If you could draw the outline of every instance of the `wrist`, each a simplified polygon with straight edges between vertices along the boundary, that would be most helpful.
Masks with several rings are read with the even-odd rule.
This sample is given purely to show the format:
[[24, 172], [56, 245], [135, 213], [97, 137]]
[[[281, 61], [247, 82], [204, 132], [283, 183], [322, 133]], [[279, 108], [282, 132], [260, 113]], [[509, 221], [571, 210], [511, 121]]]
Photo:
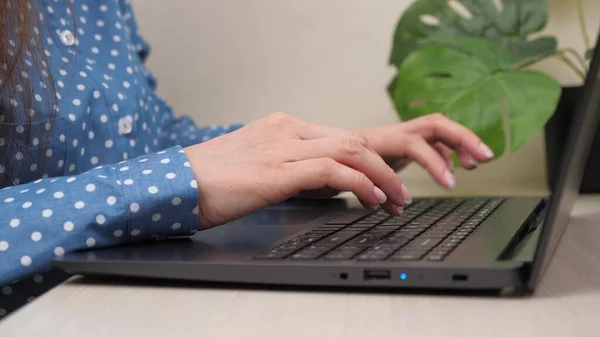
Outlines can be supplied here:
[[206, 160], [211, 161], [205, 157], [203, 161], [198, 159], [201, 158], [200, 151], [205, 144], [200, 143], [183, 149], [184, 153], [188, 159], [189, 167], [196, 182], [196, 186], [198, 194], [196, 211], [197, 209], [197, 221], [196, 226], [198, 230], [208, 229], [216, 226], [217, 224], [213, 221], [211, 221], [207, 215], [207, 208], [206, 206], [209, 202], [207, 195], [207, 191], [206, 182], [210, 175], [203, 170], [203, 164]]

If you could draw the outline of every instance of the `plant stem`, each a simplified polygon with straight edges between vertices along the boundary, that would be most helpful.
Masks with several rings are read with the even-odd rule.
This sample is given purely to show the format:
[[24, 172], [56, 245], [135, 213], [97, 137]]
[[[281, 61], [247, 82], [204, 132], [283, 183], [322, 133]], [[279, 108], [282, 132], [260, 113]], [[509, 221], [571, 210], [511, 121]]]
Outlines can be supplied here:
[[570, 60], [562, 53], [557, 53], [555, 56], [564, 63], [568, 66], [584, 81], [586, 76], [585, 72], [580, 69]]
[[520, 64], [516, 64], [515, 68], [522, 69], [542, 61], [549, 58], [554, 57], [561, 61], [569, 67], [584, 81], [586, 76], [587, 70], [587, 66], [582, 62], [583, 70], [577, 67], [570, 59], [564, 55], [569, 52], [576, 56], [577, 59], [584, 62], [580, 55], [577, 54], [576, 51], [571, 48], [565, 48], [558, 50], [553, 54], [545, 55], [532, 59]]
[[585, 73], [587, 73], [589, 69], [588, 70], [588, 65], [584, 58], [579, 54], [577, 52], [575, 49], [568, 47], [560, 50], [557, 52], [565, 53], [569, 53], [573, 55], [579, 62], [583, 69]]
[[518, 63], [513, 67], [519, 69], [525, 68], [532, 65], [537, 63], [554, 56], [559, 52], [557, 51], [556, 53], [552, 54], [545, 55], [539, 56], [535, 58], [527, 60], [526, 61], [521, 63]]
[[583, 0], [577, 0], [577, 6], [579, 19], [580, 27], [582, 34], [586, 50], [590, 49], [591, 47], [590, 39], [589, 35], [587, 31], [587, 27], [585, 17], [584, 11]]

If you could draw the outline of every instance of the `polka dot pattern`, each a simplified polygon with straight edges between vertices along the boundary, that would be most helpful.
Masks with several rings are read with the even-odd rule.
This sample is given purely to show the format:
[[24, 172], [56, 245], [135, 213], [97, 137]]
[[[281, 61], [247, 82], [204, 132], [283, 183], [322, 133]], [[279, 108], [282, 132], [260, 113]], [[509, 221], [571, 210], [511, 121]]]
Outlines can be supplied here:
[[[2, 210], [11, 216], [6, 220], [0, 222], [0, 258], [4, 261], [14, 261], [11, 265], [0, 264], [0, 285], [10, 284], [14, 280], [43, 272], [50, 266], [52, 259], [62, 256], [70, 251], [110, 246], [130, 242], [146, 241], [155, 237], [190, 235], [197, 227], [197, 215], [193, 211], [197, 207], [198, 191], [189, 187], [194, 178], [192, 171], [184, 166], [187, 159], [180, 146], [175, 146], [160, 153], [149, 154], [115, 164], [107, 165], [71, 177], [48, 178], [24, 185], [18, 189], [12, 188], [0, 190], [0, 200], [4, 200]], [[169, 172], [177, 172], [173, 179], [165, 178]], [[165, 157], [170, 159], [168, 164], [163, 164]], [[153, 174], [142, 174], [147, 170], [152, 170]], [[38, 221], [25, 220], [34, 218]], [[10, 197], [14, 200], [6, 202]]]
[[[0, 318], [68, 277], [55, 269], [50, 269], [52, 260], [75, 250], [96, 248], [148, 240], [154, 237], [190, 235], [196, 231], [198, 212], [197, 184], [182, 148], [237, 130], [243, 124], [198, 127], [190, 117], [175, 117], [172, 110], [156, 92], [156, 80], [145, 64], [150, 47], [139, 33], [129, 0], [77, 0], [69, 11], [67, 1], [41, 0], [43, 6], [35, 9], [41, 14], [48, 29], [39, 30], [47, 59], [41, 73], [34, 76], [31, 68], [19, 70], [16, 75], [25, 80], [37, 80], [36, 85], [32, 86], [33, 107], [20, 113], [44, 122], [33, 125], [29, 139], [20, 139], [30, 145], [27, 152], [5, 146], [9, 141], [0, 137], [0, 151], [14, 151], [6, 155], [15, 165], [0, 162], [0, 177], [13, 172], [9, 185], [21, 185], [17, 188], [1, 185], [0, 195], [0, 257], [0, 288], [7, 286], [12, 288], [10, 296], [0, 292]], [[56, 84], [56, 107], [48, 109], [47, 83], [37, 83], [42, 78], [47, 78], [51, 72]], [[27, 137], [25, 125], [14, 125], [14, 137]], [[9, 103], [19, 112], [23, 104], [12, 98]], [[26, 66], [32, 64], [33, 56], [25, 55]], [[39, 158], [44, 158], [44, 165], [39, 165]], [[75, 26], [69, 12], [75, 17]]]

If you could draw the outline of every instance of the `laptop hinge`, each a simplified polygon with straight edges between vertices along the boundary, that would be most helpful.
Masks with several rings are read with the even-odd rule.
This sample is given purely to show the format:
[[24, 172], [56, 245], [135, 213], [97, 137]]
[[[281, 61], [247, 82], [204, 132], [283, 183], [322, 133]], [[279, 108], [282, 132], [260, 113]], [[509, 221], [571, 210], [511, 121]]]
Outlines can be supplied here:
[[500, 255], [499, 260], [506, 260], [517, 259], [523, 261], [531, 261], [537, 244], [537, 239], [540, 233], [537, 230], [543, 222], [545, 218], [548, 202], [548, 198], [543, 198], [526, 220]]

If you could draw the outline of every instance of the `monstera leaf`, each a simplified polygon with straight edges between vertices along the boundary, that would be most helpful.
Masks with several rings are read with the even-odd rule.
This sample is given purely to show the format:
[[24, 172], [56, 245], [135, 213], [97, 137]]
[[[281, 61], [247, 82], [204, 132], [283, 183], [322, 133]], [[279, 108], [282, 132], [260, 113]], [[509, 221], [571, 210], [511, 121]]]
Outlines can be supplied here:
[[432, 37], [449, 35], [464, 36], [479, 36], [495, 41], [506, 47], [513, 55], [513, 62], [523, 62], [528, 59], [549, 55], [555, 52], [557, 47], [556, 39], [552, 37], [543, 37], [533, 40], [527, 38], [532, 34], [541, 31], [546, 24], [548, 12], [547, 0], [416, 0], [404, 13], [396, 28], [390, 60], [391, 64], [400, 67], [404, 59], [414, 50], [422, 47], [421, 42]]
[[506, 144], [513, 152], [536, 135], [553, 113], [560, 96], [561, 86], [556, 80], [540, 72], [530, 70], [514, 69], [515, 57], [505, 48], [499, 44], [480, 37], [449, 36], [433, 38], [430, 44], [410, 54], [403, 62], [396, 80], [390, 87], [395, 105], [401, 119], [406, 120], [435, 112], [439, 112], [471, 129], [481, 137], [497, 155], [504, 153]]

